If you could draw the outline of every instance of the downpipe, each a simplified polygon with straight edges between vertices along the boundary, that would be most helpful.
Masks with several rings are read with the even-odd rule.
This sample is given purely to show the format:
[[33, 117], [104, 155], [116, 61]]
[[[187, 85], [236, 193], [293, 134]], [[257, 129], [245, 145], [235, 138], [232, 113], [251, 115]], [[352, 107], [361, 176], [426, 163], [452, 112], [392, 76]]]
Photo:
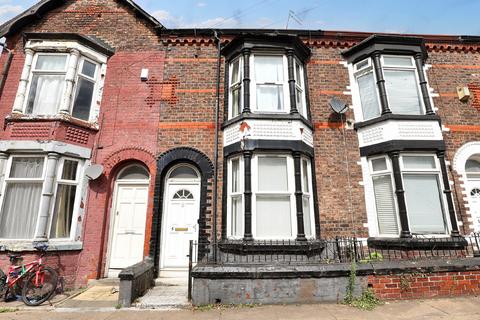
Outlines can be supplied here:
[[217, 253], [216, 249], [217, 239], [217, 218], [218, 198], [217, 200], [218, 192], [218, 157], [219, 135], [219, 119], [220, 97], [220, 79], [221, 57], [221, 40], [216, 30], [214, 30], [214, 36], [217, 46], [217, 54], [216, 87], [215, 117], [215, 125], [214, 158], [214, 167], [213, 190], [213, 249], [213, 258], [216, 263], [217, 259]]

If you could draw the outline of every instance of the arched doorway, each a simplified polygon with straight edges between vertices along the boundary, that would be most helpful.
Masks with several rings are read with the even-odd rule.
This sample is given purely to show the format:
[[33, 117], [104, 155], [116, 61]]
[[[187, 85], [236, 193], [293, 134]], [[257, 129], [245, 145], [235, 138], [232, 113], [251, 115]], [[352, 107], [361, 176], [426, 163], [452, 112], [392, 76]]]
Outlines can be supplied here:
[[146, 168], [139, 164], [133, 164], [124, 168], [119, 172], [115, 181], [111, 214], [110, 233], [110, 240], [108, 266], [108, 277], [116, 277], [121, 270], [143, 260], [144, 252], [144, 247], [146, 216], [148, 202], [149, 174]]
[[159, 263], [160, 269], [160, 276], [180, 276], [187, 272], [188, 266], [188, 258], [189, 244], [190, 240], [198, 240], [199, 227], [198, 223], [200, 208], [200, 198], [201, 176], [195, 167], [186, 163], [182, 163], [175, 166], [168, 171], [165, 178], [162, 225], [160, 259]]
[[480, 154], [475, 154], [468, 159], [465, 164], [465, 171], [467, 180], [465, 185], [467, 194], [469, 201], [471, 217], [473, 218], [474, 232], [480, 232]]

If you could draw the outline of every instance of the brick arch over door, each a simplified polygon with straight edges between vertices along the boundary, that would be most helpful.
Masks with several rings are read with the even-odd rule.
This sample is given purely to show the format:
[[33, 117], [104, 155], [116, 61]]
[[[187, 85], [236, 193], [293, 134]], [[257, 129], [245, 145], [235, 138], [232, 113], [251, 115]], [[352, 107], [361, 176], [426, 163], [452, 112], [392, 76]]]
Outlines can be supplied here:
[[155, 266], [158, 269], [159, 258], [160, 254], [160, 244], [161, 228], [163, 209], [163, 197], [166, 174], [171, 167], [179, 163], [187, 163], [195, 166], [199, 171], [201, 175], [200, 207], [199, 220], [199, 242], [204, 242], [208, 240], [207, 227], [207, 198], [208, 186], [213, 176], [213, 165], [209, 158], [203, 153], [196, 149], [188, 147], [178, 147], [165, 152], [159, 156], [157, 163], [157, 173], [155, 181], [154, 212], [150, 242], [150, 257], [154, 259]]

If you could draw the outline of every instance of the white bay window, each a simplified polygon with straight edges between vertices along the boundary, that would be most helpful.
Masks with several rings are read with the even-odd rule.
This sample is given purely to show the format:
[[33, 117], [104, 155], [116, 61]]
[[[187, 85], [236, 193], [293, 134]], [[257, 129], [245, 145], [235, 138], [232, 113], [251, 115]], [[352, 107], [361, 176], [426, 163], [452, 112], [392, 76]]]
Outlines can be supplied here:
[[[56, 178], [53, 182], [56, 187], [50, 205], [43, 205], [50, 195], [45, 193], [46, 185], [51, 182], [47, 176], [49, 162], [46, 155], [11, 155], [7, 162], [5, 178], [2, 190], [0, 218], [0, 239], [11, 240], [32, 240], [49, 230], [49, 239], [61, 238], [72, 239], [72, 227], [75, 215], [79, 206], [80, 190], [79, 186], [80, 178], [79, 172], [83, 164], [79, 159], [61, 158], [52, 162], [55, 166]], [[40, 221], [47, 217], [47, 225], [43, 226]], [[46, 227], [48, 230], [39, 230]]]

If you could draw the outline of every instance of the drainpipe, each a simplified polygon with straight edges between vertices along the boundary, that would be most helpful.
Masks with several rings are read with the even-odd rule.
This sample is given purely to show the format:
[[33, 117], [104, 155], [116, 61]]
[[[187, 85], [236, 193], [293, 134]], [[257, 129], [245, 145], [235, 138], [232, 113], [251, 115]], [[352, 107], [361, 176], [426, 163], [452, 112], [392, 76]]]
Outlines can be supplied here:
[[217, 180], [218, 172], [218, 156], [219, 134], [219, 119], [220, 97], [220, 78], [221, 56], [221, 40], [218, 35], [217, 31], [214, 31], [214, 37], [217, 44], [217, 60], [216, 83], [216, 91], [215, 114], [215, 130], [214, 153], [214, 168], [213, 191], [213, 242], [214, 246], [213, 251], [213, 256], [215, 263], [217, 260], [216, 244], [217, 242], [217, 209], [218, 205], [217, 196], [218, 178]]
[[4, 87], [6, 82], [6, 80], [11, 64], [13, 57], [13, 50], [8, 49], [6, 43], [0, 43], [0, 47], [1, 45], [5, 51], [7, 51], [8, 54], [7, 59], [3, 67], [2, 71], [0, 75], [0, 97], [2, 96]]

